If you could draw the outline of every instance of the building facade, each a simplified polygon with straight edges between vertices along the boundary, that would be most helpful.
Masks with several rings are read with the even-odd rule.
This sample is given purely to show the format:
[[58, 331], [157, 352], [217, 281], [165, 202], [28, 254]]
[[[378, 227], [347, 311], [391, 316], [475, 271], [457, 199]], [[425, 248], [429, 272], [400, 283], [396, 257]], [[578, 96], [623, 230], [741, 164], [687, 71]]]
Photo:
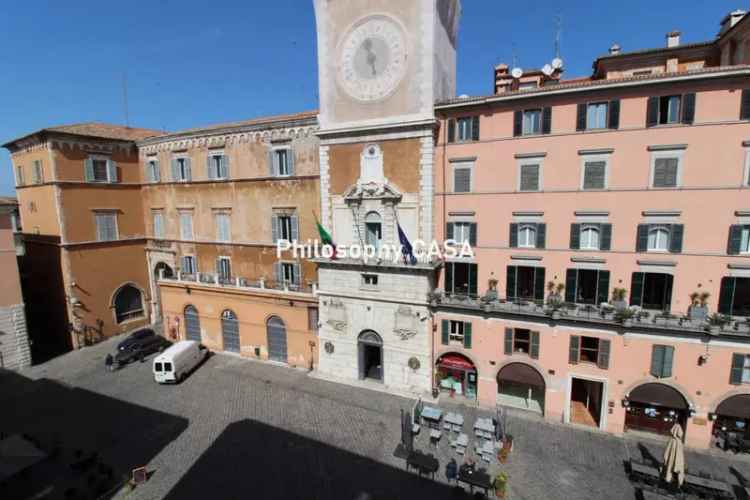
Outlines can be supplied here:
[[[592, 78], [561, 81], [558, 61], [541, 71], [510, 72], [506, 65], [495, 67], [495, 95], [452, 99], [436, 106], [441, 128], [436, 151], [435, 221], [438, 238], [469, 241], [476, 251], [473, 258], [447, 260], [441, 282], [444, 295], [435, 302], [437, 383], [442, 390], [458, 392], [486, 406], [504, 405], [528, 409], [550, 420], [596, 427], [616, 434], [631, 430], [667, 433], [675, 421], [685, 426], [688, 445], [708, 447], [714, 423], [743, 426], [750, 414], [750, 331], [745, 320], [750, 302], [747, 216], [750, 98], [744, 41], [750, 31], [749, 20], [730, 16], [716, 41], [681, 46], [678, 33], [667, 34], [667, 48], [625, 53], [615, 46], [608, 55], [595, 61]], [[731, 45], [736, 54], [725, 56]]]

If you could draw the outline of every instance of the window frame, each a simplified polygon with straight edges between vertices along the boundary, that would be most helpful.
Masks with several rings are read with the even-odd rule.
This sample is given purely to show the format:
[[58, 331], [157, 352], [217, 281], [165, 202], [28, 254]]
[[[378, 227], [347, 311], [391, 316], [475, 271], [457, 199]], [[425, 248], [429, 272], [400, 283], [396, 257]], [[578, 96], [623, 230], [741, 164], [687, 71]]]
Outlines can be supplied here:
[[[650, 159], [650, 172], [648, 189], [657, 189], [661, 190], [680, 189], [682, 186], [682, 180], [684, 157], [684, 149], [675, 150], [675, 149], [668, 150], [652, 151]], [[662, 186], [658, 187], [654, 186], [655, 170], [657, 159], [669, 159], [673, 158], [677, 159], [677, 165], [676, 182], [675, 186]]]
[[[290, 145], [279, 145], [272, 147], [273, 161], [275, 165], [275, 169], [276, 177], [288, 177], [292, 176], [289, 158], [291, 154], [292, 149]], [[283, 150], [285, 159], [284, 164], [286, 173], [282, 173], [280, 158], [280, 154]]]
[[[214, 214], [214, 223], [216, 230], [216, 241], [223, 243], [229, 243], [232, 241], [231, 218], [231, 213], [224, 211], [216, 211]], [[221, 237], [222, 230], [220, 222], [219, 223], [220, 218], [226, 218], [226, 238]]]
[[[684, 94], [672, 94], [668, 95], [659, 95], [659, 105], [657, 119], [657, 125], [671, 125], [680, 124], [682, 121], [682, 117], [684, 102]], [[677, 98], [678, 104], [675, 121], [669, 121], [670, 112], [669, 112], [670, 100], [673, 98]], [[667, 121], [662, 122], [662, 102], [666, 100], [667, 104], [667, 109], [666, 111]]]
[[44, 178], [43, 171], [42, 160], [33, 160], [32, 163], [32, 184], [39, 185], [44, 183]]
[[742, 187], [750, 187], [750, 144], [744, 147], [745, 153], [744, 170], [743, 174]]
[[741, 379], [741, 384], [750, 384], [750, 354], [745, 354]]
[[463, 346], [465, 334], [465, 322], [458, 320], [449, 320], [449, 342], [459, 343]]
[[[217, 266], [216, 273], [217, 279], [222, 280], [231, 280], [232, 276], [232, 271], [231, 256], [221, 255], [217, 257]], [[227, 262], [227, 268], [229, 272], [226, 276], [223, 273], [222, 262]]]
[[227, 164], [222, 160], [226, 155], [223, 150], [219, 150], [213, 151], [209, 150], [207, 155], [209, 160], [209, 165], [215, 169], [216, 176], [210, 179], [213, 180], [228, 180], [228, 172], [224, 171], [222, 176], [222, 167]]
[[[594, 131], [605, 130], [609, 128], [610, 101], [606, 100], [604, 101], [594, 101], [586, 102], [586, 118], [585, 129], [586, 131], [590, 130]], [[589, 121], [589, 108], [592, 106], [599, 106], [604, 104], [605, 108], [604, 119], [604, 123], [602, 127], [591, 127]]]
[[25, 186], [25, 174], [24, 169], [22, 164], [16, 164], [15, 167], [16, 182], [16, 186]]
[[[650, 253], [668, 253], [669, 251], [671, 239], [671, 229], [668, 225], [655, 224], [649, 225], [648, 232], [648, 237], [646, 251]], [[661, 231], [666, 232], [665, 248], [651, 248], [651, 234], [659, 232]]]
[[[292, 232], [292, 215], [284, 214], [277, 215], [279, 235], [279, 241], [285, 241], [292, 242], [293, 235]], [[288, 233], [287, 235], [284, 235], [284, 231]]]
[[[542, 131], [543, 129], [543, 116], [544, 110], [543, 106], [538, 108], [526, 108], [521, 111], [522, 115], [521, 128], [521, 136], [532, 136], [543, 135]], [[527, 114], [533, 112], [538, 112], [539, 119], [538, 120], [538, 131], [526, 132]]]
[[[116, 181], [110, 178], [110, 173], [109, 162], [112, 161], [110, 156], [99, 154], [90, 154], [88, 157], [89, 161], [91, 161], [91, 170], [93, 177], [89, 182], [94, 183], [113, 183]], [[104, 162], [105, 179], [97, 179], [96, 174], [96, 169], [95, 162]]]
[[[111, 210], [94, 210], [94, 214], [96, 235], [96, 242], [104, 242], [115, 241], [119, 240], [119, 228], [118, 224], [117, 209]], [[105, 217], [105, 216], [113, 218], [114, 222], [114, 238], [102, 239], [101, 234], [99, 220], [100, 217]]]
[[[601, 226], [597, 223], [580, 223], [579, 244], [579, 250], [598, 251], [601, 249], [601, 237], [602, 233]], [[590, 246], [584, 246], [584, 232], [588, 230], [595, 231], [597, 234], [597, 243], [596, 247]]]
[[[456, 193], [472, 193], [474, 190], [474, 176], [473, 172], [474, 168], [474, 161], [460, 161], [458, 162], [451, 162], [452, 171], [451, 186], [451, 192]], [[469, 187], [467, 191], [456, 191], [456, 176], [457, 170], [461, 169], [467, 169], [469, 172]]]
[[179, 179], [173, 181], [175, 182], [182, 183], [191, 182], [191, 180], [187, 174], [190, 167], [186, 166], [190, 160], [190, 156], [186, 153], [175, 155], [171, 159], [178, 162], [178, 167]]
[[[473, 126], [474, 116], [463, 116], [455, 118], [455, 139], [454, 137], [456, 143], [471, 142], [473, 141]], [[466, 137], [461, 137], [461, 131], [463, 122], [468, 124], [465, 128], [466, 133], [467, 131]]]
[[[580, 184], [579, 189], [582, 191], [603, 191], [609, 189], [609, 178], [611, 154], [586, 155], [581, 155], [580, 174]], [[586, 163], [604, 162], [604, 185], [600, 188], [585, 188], [586, 174]]]
[[148, 183], [155, 184], [160, 182], [160, 168], [158, 158], [154, 155], [146, 158], [148, 172], [149, 176]]
[[[299, 276], [296, 276], [296, 267], [297, 263], [290, 261], [281, 261], [280, 264], [281, 283], [287, 283], [288, 285], [295, 286], [299, 284]], [[293, 279], [287, 279], [287, 269], [291, 269], [290, 273], [292, 278]]]
[[[462, 245], [465, 243], [471, 244], [471, 228], [474, 223], [466, 221], [453, 221], [453, 238], [452, 238], [456, 245]], [[460, 232], [462, 237], [460, 240], [457, 236], [458, 236], [457, 231], [459, 227], [461, 228]]]
[[[517, 192], [526, 193], [531, 193], [542, 192], [544, 188], [543, 180], [544, 164], [543, 157], [535, 157], [533, 158], [525, 158], [517, 161]], [[537, 182], [538, 186], [536, 190], [522, 189], [522, 174], [524, 166], [538, 166], [538, 177]]]
[[[193, 275], [198, 274], [198, 262], [196, 256], [193, 254], [183, 254], [180, 258], [180, 265], [181, 267], [180, 272], [184, 274]], [[192, 271], [188, 273], [184, 269], [184, 264], [186, 260], [191, 263]]]
[[[525, 328], [513, 328], [513, 341], [512, 350], [513, 354], [524, 354], [530, 357], [531, 353], [531, 336], [532, 330]], [[518, 337], [519, 332], [524, 332], [527, 337], [526, 340], [522, 340], [519, 342]], [[525, 345], [525, 350], [519, 348], [519, 343], [521, 346]]]
[[[155, 239], [163, 239], [165, 234], [164, 227], [164, 211], [161, 209], [152, 209], [151, 214], [152, 212], [152, 234]], [[158, 235], [157, 232], [157, 226], [156, 219], [158, 216], [160, 219], [160, 230]]]
[[[536, 223], [518, 223], [517, 243], [517, 247], [526, 249], [537, 248], [538, 230]], [[531, 245], [525, 245], [521, 243], [522, 239], [522, 234], [524, 230], [529, 230], [533, 236]]]
[[[578, 359], [579, 363], [593, 364], [598, 366], [599, 354], [601, 350], [601, 341], [603, 340], [598, 337], [588, 336], [584, 335], [580, 335], [580, 339]], [[596, 349], [590, 348], [591, 347], [584, 348], [584, 339], [591, 339], [596, 340], [597, 345]], [[584, 350], [588, 353], [594, 353], [594, 359], [593, 361], [586, 359], [584, 359], [583, 354]]]
[[[179, 235], [181, 240], [186, 241], [195, 241], [194, 213], [191, 211], [184, 210], [178, 211], [179, 219]], [[189, 237], [186, 237], [184, 229], [185, 229], [185, 225], [183, 223], [183, 217], [187, 216], [190, 218], [190, 233]]]
[[361, 284], [362, 288], [370, 289], [374, 289], [378, 287], [379, 281], [378, 274], [372, 273], [361, 273]]

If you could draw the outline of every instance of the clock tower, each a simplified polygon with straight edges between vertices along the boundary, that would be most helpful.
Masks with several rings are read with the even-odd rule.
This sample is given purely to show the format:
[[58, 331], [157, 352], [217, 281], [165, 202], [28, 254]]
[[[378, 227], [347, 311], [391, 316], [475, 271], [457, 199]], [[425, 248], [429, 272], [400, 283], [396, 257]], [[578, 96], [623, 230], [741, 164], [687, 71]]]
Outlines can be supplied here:
[[[321, 208], [319, 217], [338, 245], [381, 248], [400, 245], [399, 230], [412, 242], [432, 243], [433, 229], [435, 102], [455, 96], [456, 39], [461, 0], [314, 0], [317, 28], [320, 108], [319, 115]], [[318, 260], [320, 314], [318, 374], [353, 384], [376, 384], [394, 392], [429, 393], [433, 381], [432, 336], [433, 327], [427, 294], [436, 288], [440, 263], [420, 261], [414, 265], [399, 258], [364, 259], [351, 257]]]

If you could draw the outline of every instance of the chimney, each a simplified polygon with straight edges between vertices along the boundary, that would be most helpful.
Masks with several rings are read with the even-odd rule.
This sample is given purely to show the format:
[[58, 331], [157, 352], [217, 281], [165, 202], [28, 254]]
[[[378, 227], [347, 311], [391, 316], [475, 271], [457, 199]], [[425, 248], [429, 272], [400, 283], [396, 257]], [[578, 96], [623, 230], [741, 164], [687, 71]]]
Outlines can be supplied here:
[[667, 47], [669, 48], [676, 47], [680, 45], [680, 37], [681, 33], [678, 31], [672, 31], [666, 34], [667, 43]]
[[728, 14], [724, 17], [720, 23], [721, 28], [719, 34], [720, 35], [727, 31], [735, 25], [746, 15], [746, 11], [738, 9]]
[[609, 48], [609, 54], [612, 55], [616, 55], [620, 54], [621, 48], [619, 44], [615, 43]]

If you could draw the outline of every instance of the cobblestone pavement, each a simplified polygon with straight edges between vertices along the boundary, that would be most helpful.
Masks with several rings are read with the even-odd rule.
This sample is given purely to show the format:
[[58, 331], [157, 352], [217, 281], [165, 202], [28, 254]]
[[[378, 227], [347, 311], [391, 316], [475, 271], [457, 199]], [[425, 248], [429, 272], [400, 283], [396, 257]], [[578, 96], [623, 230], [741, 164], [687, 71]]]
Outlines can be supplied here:
[[[67, 438], [83, 440], [123, 469], [146, 462], [153, 473], [148, 482], [122, 498], [135, 499], [182, 498], [339, 498], [353, 500], [405, 498], [468, 498], [443, 482], [447, 442], [440, 443], [441, 467], [436, 482], [404, 471], [404, 462], [391, 456], [400, 434], [399, 410], [411, 408], [413, 400], [311, 378], [304, 372], [219, 354], [212, 357], [179, 386], [161, 386], [153, 382], [150, 363], [136, 363], [112, 374], [104, 371], [103, 360], [118, 338], [72, 353], [25, 371], [26, 378], [50, 380], [112, 403], [106, 412], [84, 402], [67, 409], [65, 397], [60, 403], [59, 415], [70, 413], [64, 429]], [[512, 413], [507, 426], [516, 439], [509, 461], [501, 466], [510, 477], [510, 498], [522, 500], [632, 499], [636, 496], [624, 473], [624, 461], [631, 457], [642, 458], [645, 452], [660, 458], [662, 445], [547, 423], [528, 415]], [[39, 412], [23, 402], [35, 393], [9, 394], [17, 389], [0, 391], [0, 424], [8, 426], [7, 402], [10, 397], [15, 423], [34, 431], [55, 424], [48, 410]], [[686, 460], [691, 469], [707, 471], [737, 482], [729, 467], [750, 479], [750, 460], [740, 457], [690, 452]], [[478, 411], [474, 408], [456, 406], [472, 422]], [[418, 438], [418, 446], [428, 448], [424, 434]], [[450, 401], [440, 401], [443, 409], [453, 409]]]

